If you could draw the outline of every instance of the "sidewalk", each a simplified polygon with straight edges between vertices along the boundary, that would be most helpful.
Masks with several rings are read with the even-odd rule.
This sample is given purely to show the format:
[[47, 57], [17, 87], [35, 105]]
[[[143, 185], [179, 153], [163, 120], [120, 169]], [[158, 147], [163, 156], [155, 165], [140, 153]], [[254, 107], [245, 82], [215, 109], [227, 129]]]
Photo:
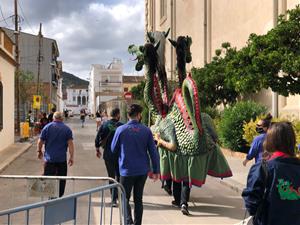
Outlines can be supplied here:
[[223, 179], [220, 182], [238, 193], [241, 194], [246, 185], [247, 180], [247, 176], [251, 166], [253, 165], [254, 161], [254, 160], [250, 161], [246, 166], [246, 167], [242, 165], [242, 163], [246, 156], [246, 154], [232, 151], [227, 149], [221, 149], [224, 154], [232, 171], [233, 175], [233, 176], [229, 178]]
[[[8, 147], [1, 151], [0, 152], [0, 173], [16, 159], [24, 153], [32, 146], [35, 141], [35, 138], [34, 138], [29, 141], [23, 142], [16, 142]], [[17, 140], [16, 138], [15, 140]]]

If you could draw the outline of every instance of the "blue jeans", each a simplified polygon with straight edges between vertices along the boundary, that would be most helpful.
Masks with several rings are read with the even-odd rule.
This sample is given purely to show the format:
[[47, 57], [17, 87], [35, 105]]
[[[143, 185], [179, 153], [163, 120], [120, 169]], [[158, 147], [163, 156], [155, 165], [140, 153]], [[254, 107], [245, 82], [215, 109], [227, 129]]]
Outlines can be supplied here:
[[[142, 202], [144, 186], [147, 178], [147, 175], [141, 175], [139, 176], [121, 176], [120, 178], [120, 182], [123, 186], [125, 190], [126, 194], [127, 204], [127, 214], [126, 218], [127, 224], [141, 225], [142, 223], [143, 207], [143, 200]], [[134, 223], [132, 219], [131, 208], [129, 202], [129, 201], [131, 194], [132, 188], [133, 189], [134, 207]]]

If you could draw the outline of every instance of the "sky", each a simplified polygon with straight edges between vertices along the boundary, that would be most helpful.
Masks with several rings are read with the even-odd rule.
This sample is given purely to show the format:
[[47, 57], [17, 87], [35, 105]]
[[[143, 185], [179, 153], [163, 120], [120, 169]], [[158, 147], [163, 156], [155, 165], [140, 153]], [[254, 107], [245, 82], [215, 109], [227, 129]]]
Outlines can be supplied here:
[[[133, 61], [134, 57], [127, 52], [127, 47], [131, 44], [142, 44], [144, 41], [144, 0], [18, 0], [18, 12], [22, 19], [20, 24], [22, 32], [38, 35], [39, 24], [42, 23], [42, 32], [45, 37], [54, 39], [57, 41], [60, 53], [59, 60], [63, 61], [63, 70], [85, 79], [88, 78], [91, 64], [98, 64], [107, 65], [115, 58], [120, 58], [124, 66], [123, 73], [130, 74], [138, 75], [134, 68], [135, 62]], [[14, 9], [13, 0], [0, 0], [0, 27], [6, 27], [14, 30], [14, 23], [11, 17], [14, 13]]]

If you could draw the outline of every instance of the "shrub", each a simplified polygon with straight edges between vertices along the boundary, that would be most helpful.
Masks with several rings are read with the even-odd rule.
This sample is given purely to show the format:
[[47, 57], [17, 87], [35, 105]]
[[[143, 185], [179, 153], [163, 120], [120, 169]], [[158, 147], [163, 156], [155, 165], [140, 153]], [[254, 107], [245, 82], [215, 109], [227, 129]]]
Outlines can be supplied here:
[[227, 147], [235, 151], [240, 151], [245, 152], [247, 146], [247, 142], [243, 138], [244, 131], [243, 130], [243, 126], [244, 122], [248, 122], [252, 119], [256, 119], [256, 117], [262, 114], [266, 113], [267, 108], [263, 106], [252, 101], [242, 101], [237, 103], [231, 107], [225, 109], [222, 115], [221, 120], [218, 127], [220, 139], [224, 147]]

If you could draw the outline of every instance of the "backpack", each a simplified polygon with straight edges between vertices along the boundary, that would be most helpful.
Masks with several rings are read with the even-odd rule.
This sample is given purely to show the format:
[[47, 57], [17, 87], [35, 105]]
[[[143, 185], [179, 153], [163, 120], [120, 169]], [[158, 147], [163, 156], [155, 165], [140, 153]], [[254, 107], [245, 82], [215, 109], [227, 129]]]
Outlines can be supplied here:
[[103, 138], [101, 134], [100, 138], [101, 136], [100, 145], [103, 149], [104, 148], [106, 147], [107, 141], [113, 137], [116, 130], [119, 125], [120, 125], [119, 122], [112, 122], [108, 124], [107, 127], [109, 130], [108, 134], [104, 137]]

